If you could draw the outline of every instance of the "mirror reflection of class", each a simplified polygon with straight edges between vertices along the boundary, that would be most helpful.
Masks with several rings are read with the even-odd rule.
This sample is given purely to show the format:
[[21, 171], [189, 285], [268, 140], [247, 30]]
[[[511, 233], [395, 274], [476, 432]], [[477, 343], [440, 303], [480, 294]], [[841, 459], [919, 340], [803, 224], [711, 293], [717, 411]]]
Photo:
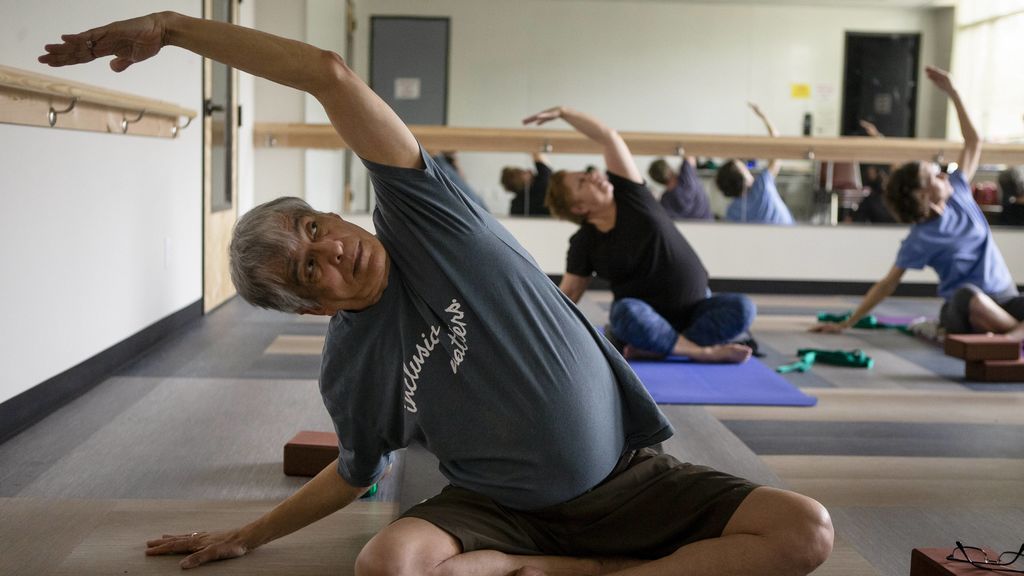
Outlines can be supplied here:
[[[765, 124], [748, 104], [756, 104], [782, 137], [828, 138], [838, 137], [947, 140], [952, 149], [931, 159], [952, 172], [960, 136], [951, 106], [923, 78], [926, 64], [949, 70], [957, 77], [987, 143], [1019, 144], [1024, 140], [1024, 112], [1001, 79], [1012, 75], [994, 47], [1006, 45], [1013, 32], [976, 18], [970, 7], [955, 11], [951, 2], [908, 1], [880, 3], [868, 10], [831, 3], [808, 5], [673, 2], [587, 3], [585, 12], [568, 3], [530, 2], [514, 7], [460, 3], [436, 17], [391, 15], [385, 3], [353, 31], [356, 66], [368, 71], [370, 85], [411, 124], [459, 127], [517, 128], [523, 113], [557, 103], [584, 105], [621, 132], [765, 137]], [[898, 225], [881, 199], [891, 164], [901, 162], [783, 158], [775, 166], [773, 185], [788, 216], [759, 221], [740, 211], [734, 190], [721, 188], [717, 178], [723, 166], [738, 165], [756, 179], [776, 158], [701, 154], [682, 140], [675, 151], [657, 155], [634, 154], [652, 192], [681, 220], [810, 225]], [[541, 185], [547, 172], [600, 164], [598, 155], [564, 153], [555, 146], [512, 152], [494, 151], [430, 149], [494, 215], [516, 217], [547, 217]], [[1012, 224], [1024, 198], [1015, 162], [983, 160], [971, 187], [991, 225]], [[353, 169], [340, 176], [347, 192], [337, 208], [350, 213], [367, 213], [373, 205], [362, 166], [345, 163]], [[389, 56], [411, 37], [426, 47], [419, 62], [398, 61]], [[308, 19], [306, 34], [319, 37], [343, 34], [330, 21]], [[491, 14], [486, 32], [464, 24], [476, 21], [483, 9]], [[317, 174], [322, 160], [306, 161], [306, 177]], [[695, 189], [679, 196], [683, 183]], [[257, 178], [256, 201], [263, 199]]]

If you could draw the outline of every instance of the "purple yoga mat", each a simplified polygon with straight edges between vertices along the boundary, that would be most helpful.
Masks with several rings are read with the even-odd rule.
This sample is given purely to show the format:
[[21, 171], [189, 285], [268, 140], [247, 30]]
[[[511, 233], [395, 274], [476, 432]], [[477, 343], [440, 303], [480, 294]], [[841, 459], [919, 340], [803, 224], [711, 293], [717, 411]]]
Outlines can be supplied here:
[[764, 405], [769, 406], [815, 406], [817, 399], [802, 392], [773, 370], [754, 357], [742, 364], [704, 364], [691, 362], [683, 358], [671, 357], [660, 361], [631, 361], [630, 364], [656, 402], [664, 404]]

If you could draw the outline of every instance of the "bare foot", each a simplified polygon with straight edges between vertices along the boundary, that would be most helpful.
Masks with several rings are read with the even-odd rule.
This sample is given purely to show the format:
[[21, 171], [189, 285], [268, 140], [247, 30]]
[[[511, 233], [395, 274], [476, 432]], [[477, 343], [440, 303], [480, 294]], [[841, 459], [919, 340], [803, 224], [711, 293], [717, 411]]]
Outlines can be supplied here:
[[738, 344], [723, 344], [713, 346], [703, 347], [696, 351], [687, 354], [694, 362], [709, 363], [742, 363], [748, 360], [752, 354], [752, 349], [746, 345]]
[[657, 353], [637, 348], [631, 345], [627, 344], [623, 346], [622, 356], [628, 360], [635, 359], [662, 359], [666, 356]]

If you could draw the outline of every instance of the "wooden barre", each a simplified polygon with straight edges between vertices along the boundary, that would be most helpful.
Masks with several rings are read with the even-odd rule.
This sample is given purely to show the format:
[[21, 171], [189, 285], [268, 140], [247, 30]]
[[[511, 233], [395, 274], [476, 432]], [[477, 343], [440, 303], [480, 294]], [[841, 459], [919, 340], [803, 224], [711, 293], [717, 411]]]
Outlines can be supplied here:
[[[197, 112], [167, 102], [109, 90], [85, 84], [0, 65], [0, 122], [36, 126], [45, 126], [118, 133], [129, 133], [140, 135], [173, 137], [197, 116]], [[183, 126], [179, 124], [180, 117], [187, 119]]]
[[[780, 137], [638, 132], [620, 132], [635, 155], [668, 156], [676, 155], [682, 146], [688, 155], [720, 157], [800, 159], [891, 163], [929, 159], [947, 162], [956, 160], [962, 147], [961, 142], [932, 139], [848, 137]], [[412, 125], [411, 130], [424, 147], [431, 151], [535, 152], [600, 154], [600, 147], [575, 131], [520, 128], [476, 128]], [[254, 146], [259, 147], [342, 149], [348, 147], [329, 124], [257, 123], [254, 128]], [[1024, 144], [985, 144], [982, 153], [982, 162], [990, 164], [1024, 164]]]

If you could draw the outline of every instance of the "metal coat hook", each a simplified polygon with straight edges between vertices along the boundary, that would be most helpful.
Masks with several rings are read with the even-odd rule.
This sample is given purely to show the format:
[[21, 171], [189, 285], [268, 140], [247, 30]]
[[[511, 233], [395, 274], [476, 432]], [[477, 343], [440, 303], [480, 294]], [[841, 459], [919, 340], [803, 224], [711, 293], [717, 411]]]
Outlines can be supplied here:
[[146, 112], [146, 110], [142, 110], [135, 119], [129, 121], [126, 117], [122, 116], [121, 126], [122, 134], [127, 133], [128, 127], [131, 124], [139, 122], [142, 119]]
[[176, 137], [180, 131], [186, 129], [191, 123], [194, 117], [188, 117], [186, 122], [184, 125], [180, 125], [175, 124], [171, 129], [172, 138]]
[[685, 147], [681, 144], [677, 144], [675, 150], [675, 154], [678, 156], [683, 156], [685, 152]]
[[549, 141], [545, 141], [542, 145], [541, 148], [541, 152], [546, 153], [550, 153], [553, 151], [553, 147]]
[[944, 161], [944, 151], [940, 151], [936, 154], [935, 158], [935, 162], [938, 164], [942, 164]]
[[57, 116], [63, 114], [67, 113], [71, 111], [75, 108], [78, 98], [73, 96], [67, 108], [63, 110], [55, 110], [52, 105], [49, 107], [48, 116], [48, 122], [50, 127], [54, 127], [57, 120]]
[[806, 153], [806, 156], [807, 160], [812, 160], [812, 162], [815, 158], [815, 153], [813, 149], [809, 149]]

